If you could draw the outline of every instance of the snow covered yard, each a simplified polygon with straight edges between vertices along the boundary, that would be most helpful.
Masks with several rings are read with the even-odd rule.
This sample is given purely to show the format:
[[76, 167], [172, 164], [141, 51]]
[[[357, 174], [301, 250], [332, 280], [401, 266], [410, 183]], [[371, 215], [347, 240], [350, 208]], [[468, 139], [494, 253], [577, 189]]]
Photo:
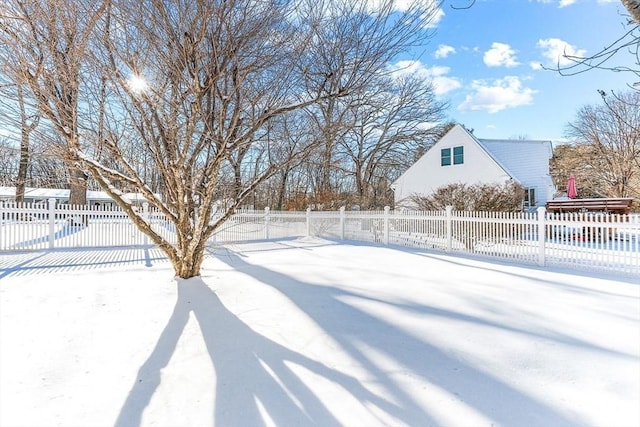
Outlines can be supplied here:
[[247, 243], [218, 248], [206, 261], [202, 277], [184, 281], [172, 280], [172, 268], [156, 249], [62, 250], [49, 252], [3, 253], [0, 259], [0, 426], [121, 426], [368, 426], [568, 426], [637, 427], [640, 423], [640, 285], [629, 278], [581, 275], [576, 272], [530, 268], [431, 253], [427, 251], [330, 242], [315, 238], [286, 241]]

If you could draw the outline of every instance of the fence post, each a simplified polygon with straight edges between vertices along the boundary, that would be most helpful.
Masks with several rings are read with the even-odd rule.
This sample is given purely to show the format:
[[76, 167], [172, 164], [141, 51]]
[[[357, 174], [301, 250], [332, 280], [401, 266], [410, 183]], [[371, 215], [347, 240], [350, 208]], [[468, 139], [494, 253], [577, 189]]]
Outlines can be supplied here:
[[545, 266], [545, 242], [546, 226], [545, 222], [546, 216], [546, 210], [544, 206], [542, 206], [537, 208], [537, 217], [538, 251], [538, 266]]
[[309, 207], [307, 207], [306, 212], [306, 237], [310, 237], [311, 235], [311, 208]]
[[446, 206], [445, 210], [446, 212], [446, 246], [445, 251], [447, 252], [451, 252], [452, 248], [452, 216], [453, 206]]
[[49, 230], [49, 248], [52, 249], [54, 248], [55, 236], [55, 212], [56, 198], [48, 198], [48, 208]]
[[340, 223], [340, 239], [343, 240], [345, 239], [345, 208], [346, 207], [342, 206], [339, 211]]
[[270, 209], [269, 207], [265, 207], [264, 209], [265, 215], [265, 239], [269, 239], [269, 233], [270, 213]]
[[[143, 202], [142, 206], [143, 208], [143, 218], [150, 226], [149, 204], [148, 202]], [[148, 237], [146, 233], [143, 233], [144, 239], [144, 246], [148, 245]]]
[[390, 208], [389, 206], [385, 206], [384, 211], [384, 232], [383, 241], [384, 245], [388, 245], [389, 243], [389, 220]]

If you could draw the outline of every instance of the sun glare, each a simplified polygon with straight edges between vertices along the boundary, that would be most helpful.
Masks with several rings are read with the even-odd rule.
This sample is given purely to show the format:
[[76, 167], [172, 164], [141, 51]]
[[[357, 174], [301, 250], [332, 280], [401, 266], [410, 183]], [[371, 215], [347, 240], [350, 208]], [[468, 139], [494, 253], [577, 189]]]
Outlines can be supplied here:
[[131, 90], [135, 93], [139, 93], [143, 92], [148, 88], [148, 84], [146, 80], [142, 77], [138, 75], [131, 75], [128, 80], [127, 83], [130, 89]]

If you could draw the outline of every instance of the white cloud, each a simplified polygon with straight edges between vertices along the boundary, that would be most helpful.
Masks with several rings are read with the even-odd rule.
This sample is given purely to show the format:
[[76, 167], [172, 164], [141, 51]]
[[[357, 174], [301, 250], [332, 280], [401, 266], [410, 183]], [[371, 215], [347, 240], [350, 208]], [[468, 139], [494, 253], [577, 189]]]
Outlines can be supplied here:
[[520, 64], [516, 58], [516, 52], [510, 45], [503, 43], [493, 42], [491, 48], [487, 51], [484, 54], [483, 60], [486, 65], [490, 67], [499, 67], [497, 66], [514, 67]]
[[458, 106], [458, 110], [463, 111], [486, 111], [490, 113], [495, 113], [505, 109], [531, 104], [533, 100], [533, 96], [537, 91], [524, 87], [520, 78], [513, 76], [507, 76], [502, 79], [496, 80], [490, 83], [482, 80], [477, 80], [472, 83], [473, 92], [466, 97], [463, 103]]
[[393, 74], [400, 76], [414, 75], [418, 77], [428, 79], [432, 81], [434, 88], [434, 92], [438, 97], [463, 86], [458, 78], [447, 76], [450, 71], [450, 67], [436, 66], [429, 68], [419, 61], [411, 60], [404, 60], [392, 65], [390, 68]]
[[454, 77], [440, 76], [435, 76], [433, 79], [434, 91], [437, 96], [441, 96], [445, 94], [461, 87], [462, 85], [459, 79]]
[[529, 64], [532, 69], [535, 70], [539, 70], [543, 69], [543, 65], [539, 62], [535, 62], [531, 61]]
[[451, 54], [455, 54], [456, 53], [456, 49], [452, 46], [441, 44], [437, 47], [435, 54], [434, 55], [435, 58], [445, 58]]
[[[445, 15], [444, 10], [439, 6], [440, 4], [438, 0], [393, 0], [393, 9], [400, 12], [405, 12], [413, 7], [417, 8], [427, 16], [429, 16], [429, 21], [426, 27], [431, 28], [436, 27]], [[366, 9], [371, 12], [374, 12], [380, 10], [387, 0], [366, 0]]]
[[416, 74], [422, 77], [429, 74], [428, 69], [424, 64], [419, 61], [415, 60], [402, 60], [390, 66], [391, 71], [396, 75], [403, 76]]
[[427, 27], [433, 28], [437, 26], [445, 15], [444, 11], [441, 7], [437, 7], [433, 10], [433, 14]]
[[[586, 54], [586, 50], [577, 48], [574, 46], [558, 38], [540, 39], [537, 44], [537, 47], [542, 50], [542, 54], [547, 60], [547, 65], [552, 67], [569, 65], [573, 63], [567, 56], [572, 57], [584, 57]], [[535, 69], [539, 69], [539, 65], [538, 67], [532, 67]]]

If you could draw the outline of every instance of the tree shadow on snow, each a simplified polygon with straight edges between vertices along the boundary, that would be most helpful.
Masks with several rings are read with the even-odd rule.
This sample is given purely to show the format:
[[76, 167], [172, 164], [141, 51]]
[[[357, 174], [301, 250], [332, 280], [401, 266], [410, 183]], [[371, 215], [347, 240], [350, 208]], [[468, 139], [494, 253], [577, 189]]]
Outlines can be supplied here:
[[116, 422], [115, 427], [140, 426], [143, 413], [160, 384], [162, 369], [168, 365], [192, 312], [199, 325], [216, 374], [215, 426], [265, 426], [265, 415], [259, 411], [258, 401], [276, 426], [303, 426], [310, 425], [339, 426], [339, 422], [314, 393], [295, 373], [289, 366], [296, 365], [339, 385], [348, 390], [360, 401], [368, 401], [377, 406], [391, 411], [398, 410], [390, 403], [370, 392], [355, 379], [281, 345], [257, 333], [226, 308], [218, 297], [200, 277], [187, 280], [178, 280], [178, 296], [173, 312], [154, 349], [140, 369]]
[[[377, 384], [381, 384], [392, 397], [383, 401], [371, 402], [378, 410], [389, 414], [407, 425], [440, 425], [419, 398], [398, 385], [394, 372], [385, 371], [374, 362], [367, 348], [391, 358], [406, 370], [403, 374], [412, 377], [417, 377], [446, 391], [469, 407], [491, 419], [498, 425], [553, 426], [557, 427], [581, 425], [580, 420], [570, 419], [545, 403], [516, 389], [510, 385], [455, 356], [410, 334], [378, 317], [372, 315], [344, 302], [350, 299], [364, 297], [340, 288], [303, 282], [265, 267], [248, 263], [237, 253], [216, 254], [217, 258], [234, 268], [278, 290], [307, 315], [333, 339], [371, 375]], [[362, 401], [366, 393], [361, 387], [349, 390], [357, 400]], [[459, 314], [438, 312], [438, 316], [448, 316], [457, 321]], [[320, 425], [330, 425], [324, 417], [312, 420]], [[218, 425], [244, 425], [236, 423], [227, 424], [223, 422]], [[313, 423], [308, 422], [294, 425], [308, 425]]]

